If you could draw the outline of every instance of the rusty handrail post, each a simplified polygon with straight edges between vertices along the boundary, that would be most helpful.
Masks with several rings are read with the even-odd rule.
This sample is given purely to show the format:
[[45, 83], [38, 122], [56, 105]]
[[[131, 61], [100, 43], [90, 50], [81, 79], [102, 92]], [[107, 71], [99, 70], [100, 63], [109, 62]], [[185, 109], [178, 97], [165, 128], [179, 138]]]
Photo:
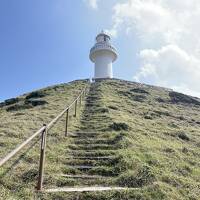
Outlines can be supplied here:
[[77, 99], [75, 102], [75, 112], [74, 117], [78, 116], [77, 115]]
[[68, 107], [66, 114], [66, 121], [65, 134], [66, 138], [68, 135], [68, 129], [69, 115], [69, 109]]
[[41, 141], [40, 156], [39, 170], [39, 174], [38, 181], [37, 190], [40, 190], [41, 191], [43, 187], [43, 178], [44, 172], [45, 156], [46, 140], [47, 130], [47, 126], [45, 125], [44, 124], [45, 128], [43, 132], [42, 131]]

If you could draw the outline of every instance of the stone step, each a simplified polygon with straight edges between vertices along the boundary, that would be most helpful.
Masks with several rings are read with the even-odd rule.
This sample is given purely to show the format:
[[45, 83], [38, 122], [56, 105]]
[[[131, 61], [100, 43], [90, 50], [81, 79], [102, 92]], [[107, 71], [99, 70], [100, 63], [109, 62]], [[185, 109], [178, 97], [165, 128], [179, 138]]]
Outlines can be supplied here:
[[95, 137], [99, 136], [97, 137], [105, 135], [104, 133], [94, 132], [78, 132], [68, 135], [73, 138], [97, 138]]
[[94, 160], [88, 159], [90, 160], [82, 159], [83, 160], [79, 159], [70, 159], [66, 161], [65, 164], [68, 165], [84, 165], [99, 166], [112, 166], [117, 163], [117, 159], [106, 159]]
[[73, 142], [76, 144], [86, 144], [84, 145], [91, 144], [112, 144], [112, 142], [108, 139], [102, 139], [92, 138], [89, 138], [85, 139], [77, 139]]
[[59, 177], [62, 179], [59, 179], [56, 183], [57, 186], [59, 187], [63, 187], [80, 186], [98, 186], [102, 185], [105, 186], [109, 186], [113, 184], [112, 180], [113, 180], [112, 178], [108, 176], [109, 177], [101, 177], [97, 175], [93, 175], [94, 177], [88, 175], [82, 174], [84, 175], [78, 174], [77, 175], [65, 176]]
[[76, 132], [72, 134], [79, 135], [88, 135], [86, 134], [91, 135], [98, 135], [103, 133], [101, 132], [102, 133], [98, 132], [84, 131], [80, 131], [82, 132]]
[[107, 177], [113, 176], [117, 176], [118, 174], [112, 169], [114, 169], [113, 167], [100, 165], [99, 166], [87, 165], [66, 165], [66, 168], [63, 169], [63, 173], [66, 174], [76, 175], [85, 174], [90, 175], [94, 175], [109, 176]]
[[116, 149], [112, 146], [114, 145], [104, 144], [89, 144], [85, 145], [79, 144], [81, 145], [70, 145], [67, 147], [73, 150], [113, 150]]
[[105, 191], [113, 191], [126, 190], [129, 188], [123, 187], [106, 187], [102, 186], [100, 187], [96, 186], [98, 187], [67, 187], [59, 188], [45, 189], [44, 192], [50, 193], [65, 192], [90, 192]]
[[77, 179], [108, 179], [108, 177], [101, 176], [95, 175], [75, 175], [65, 174], [60, 175], [63, 177]]
[[89, 165], [67, 165], [66, 167], [69, 169], [73, 169], [84, 170], [88, 170], [94, 168], [95, 168], [95, 166]]
[[116, 158], [115, 156], [106, 156], [98, 157], [100, 156], [92, 157], [86, 157], [88, 156], [84, 157], [80, 157], [77, 156], [73, 157], [67, 157], [67, 159], [72, 159], [77, 160], [75, 159], [80, 160], [108, 160]]
[[97, 157], [106, 156], [112, 156], [116, 154], [116, 151], [114, 150], [100, 150], [102, 151], [95, 150], [97, 151], [92, 150], [88, 151], [90, 150], [85, 151], [81, 150], [68, 150], [68, 155], [72, 155], [76, 157], [95, 157], [99, 156]]

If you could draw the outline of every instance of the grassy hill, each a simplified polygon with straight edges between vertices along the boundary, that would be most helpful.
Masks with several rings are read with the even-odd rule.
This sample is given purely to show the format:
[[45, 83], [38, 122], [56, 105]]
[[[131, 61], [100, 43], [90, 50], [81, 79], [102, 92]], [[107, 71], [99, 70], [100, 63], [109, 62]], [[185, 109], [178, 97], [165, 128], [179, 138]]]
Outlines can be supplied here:
[[[2, 168], [0, 172], [0, 199], [67, 199], [74, 200], [79, 199], [83, 200], [126, 199], [148, 200], [152, 199], [195, 200], [200, 199], [200, 99], [178, 93], [162, 88], [121, 80], [112, 79], [99, 81], [90, 85], [88, 94], [82, 106], [78, 111], [78, 117], [74, 119], [72, 111], [70, 118], [70, 132], [77, 133], [77, 137], [64, 138], [65, 117], [48, 133], [44, 188], [51, 188], [89, 185], [119, 186], [130, 188], [126, 190], [118, 191], [75, 193], [36, 193], [34, 189], [37, 179], [39, 152], [39, 143], [37, 139]], [[0, 115], [1, 119], [0, 128], [0, 158], [5, 155], [18, 144], [41, 127], [43, 123], [48, 123], [72, 101], [88, 82], [84, 80], [81, 80], [46, 88], [6, 101], [0, 105]], [[101, 177], [93, 180], [69, 178], [64, 175], [88, 175]], [[89, 167], [86, 170], [79, 167], [84, 165]]]

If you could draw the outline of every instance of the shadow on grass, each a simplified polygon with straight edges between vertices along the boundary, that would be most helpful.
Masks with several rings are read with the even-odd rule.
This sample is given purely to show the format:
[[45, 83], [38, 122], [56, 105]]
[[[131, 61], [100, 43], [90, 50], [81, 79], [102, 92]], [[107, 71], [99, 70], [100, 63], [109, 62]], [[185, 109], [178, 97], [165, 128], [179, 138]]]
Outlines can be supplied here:
[[[14, 168], [19, 162], [25, 158], [25, 157], [35, 145], [39, 142], [40, 138], [40, 137], [36, 139], [37, 140], [33, 142], [35, 143], [31, 144], [31, 145], [24, 153], [20, 155], [18, 159], [13, 162], [15, 163], [11, 163], [13, 164], [4, 171], [6, 172], [3, 172], [0, 176], [0, 178], [2, 178], [6, 176], [10, 171], [14, 170]], [[39, 160], [38, 158], [38, 162], [39, 164]], [[39, 149], [37, 150], [39, 151]], [[39, 154], [39, 152], [37, 153]]]

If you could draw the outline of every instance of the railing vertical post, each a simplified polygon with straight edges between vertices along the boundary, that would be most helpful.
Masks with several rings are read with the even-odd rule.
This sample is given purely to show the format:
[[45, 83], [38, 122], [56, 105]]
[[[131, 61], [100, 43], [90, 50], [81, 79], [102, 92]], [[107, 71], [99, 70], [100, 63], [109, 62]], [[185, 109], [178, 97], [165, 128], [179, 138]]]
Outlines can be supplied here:
[[66, 114], [66, 121], [65, 134], [66, 138], [68, 135], [68, 128], [69, 114], [69, 109], [68, 107]]
[[45, 154], [46, 142], [47, 128], [46, 124], [45, 126], [44, 124], [45, 128], [42, 133], [41, 140], [40, 156], [39, 170], [39, 174], [38, 181], [37, 190], [42, 190], [43, 184], [44, 167], [45, 161]]
[[82, 93], [80, 96], [80, 105], [81, 107], [82, 99]]
[[75, 115], [74, 115], [76, 118], [77, 114], [77, 99], [75, 102]]

